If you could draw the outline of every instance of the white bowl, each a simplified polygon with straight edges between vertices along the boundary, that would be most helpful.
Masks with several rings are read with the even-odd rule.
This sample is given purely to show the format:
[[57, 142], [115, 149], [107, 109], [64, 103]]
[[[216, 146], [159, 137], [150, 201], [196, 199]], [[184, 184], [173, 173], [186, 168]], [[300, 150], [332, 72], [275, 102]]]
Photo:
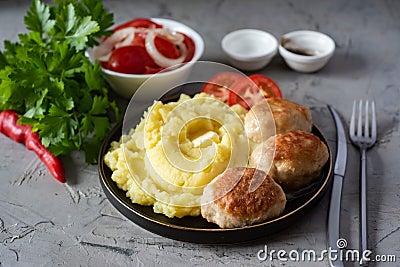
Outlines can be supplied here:
[[335, 49], [335, 43], [333, 39], [327, 35], [320, 32], [304, 30], [300, 30], [287, 33], [281, 37], [280, 41], [279, 52], [289, 67], [296, 71], [306, 73], [314, 72], [319, 70], [326, 65], [334, 53]]
[[277, 53], [278, 43], [276, 38], [268, 32], [254, 29], [242, 29], [228, 33], [222, 40], [221, 45], [223, 50], [228, 56], [230, 64], [241, 70], [250, 71], [262, 69], [266, 66]]
[[[175, 69], [155, 74], [126, 74], [117, 72], [102, 68], [104, 78], [108, 81], [114, 91], [118, 93], [121, 96], [127, 98], [131, 98], [138, 88], [147, 80], [152, 77], [152, 84], [154, 84], [154, 90], [163, 90], [168, 91], [173, 86], [185, 81], [189, 75], [194, 62], [196, 62], [202, 55], [204, 51], [204, 42], [201, 36], [193, 29], [179, 22], [172, 20], [160, 18], [151, 18], [151, 20], [161, 24], [167, 28], [184, 33], [190, 37], [191, 37], [195, 44], [195, 52], [193, 57], [190, 61]], [[160, 91], [161, 92], [151, 92], [157, 95], [161, 95], [164, 93]], [[93, 61], [92, 51], [89, 51], [89, 55]]]

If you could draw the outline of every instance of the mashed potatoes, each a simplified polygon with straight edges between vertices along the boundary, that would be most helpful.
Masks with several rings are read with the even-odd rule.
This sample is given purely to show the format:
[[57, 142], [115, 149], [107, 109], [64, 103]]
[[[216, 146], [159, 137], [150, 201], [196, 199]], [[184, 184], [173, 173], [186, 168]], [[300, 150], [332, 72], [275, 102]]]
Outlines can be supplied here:
[[140, 123], [128, 135], [124, 135], [119, 142], [113, 142], [109, 151], [105, 156], [105, 162], [113, 172], [112, 178], [122, 190], [127, 191], [127, 196], [135, 203], [143, 205], [153, 205], [154, 212], [164, 214], [169, 217], [200, 216], [200, 200], [204, 187], [219, 174], [229, 167], [246, 166], [250, 152], [249, 143], [244, 130], [243, 121], [246, 110], [238, 105], [230, 107], [213, 97], [205, 94], [198, 94], [192, 98], [186, 95], [181, 95], [180, 101], [164, 104], [158, 101], [153, 104], [144, 115]]

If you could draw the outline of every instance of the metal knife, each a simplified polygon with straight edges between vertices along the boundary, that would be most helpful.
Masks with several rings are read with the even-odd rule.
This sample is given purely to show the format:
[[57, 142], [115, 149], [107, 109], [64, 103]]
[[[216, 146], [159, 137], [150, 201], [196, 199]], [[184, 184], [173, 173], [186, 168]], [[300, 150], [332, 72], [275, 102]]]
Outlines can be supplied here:
[[[337, 152], [334, 169], [334, 173], [332, 190], [329, 210], [328, 221], [328, 248], [338, 251], [337, 253], [333, 255], [340, 256], [339, 250], [344, 247], [338, 247], [339, 239], [340, 238], [339, 231], [340, 220], [341, 198], [343, 180], [345, 173], [346, 164], [347, 158], [347, 147], [346, 134], [341, 120], [337, 112], [332, 106], [328, 105], [328, 107], [332, 115], [336, 125], [337, 133]], [[334, 259], [329, 259], [331, 266], [343, 266], [343, 262], [338, 257], [335, 261]]]

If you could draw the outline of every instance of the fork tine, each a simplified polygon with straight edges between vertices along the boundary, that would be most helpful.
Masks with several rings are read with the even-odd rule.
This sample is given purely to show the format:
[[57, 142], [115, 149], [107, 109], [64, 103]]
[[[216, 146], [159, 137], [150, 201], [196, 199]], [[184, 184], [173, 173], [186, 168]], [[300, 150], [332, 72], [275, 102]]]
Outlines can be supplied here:
[[360, 137], [361, 137], [363, 133], [362, 132], [362, 100], [360, 100], [359, 103], [359, 112], [358, 123], [357, 136]]
[[353, 101], [353, 105], [351, 118], [350, 125], [350, 136], [355, 136], [355, 119], [356, 105], [356, 101]]
[[376, 118], [375, 107], [375, 103], [376, 102], [372, 101], [372, 118], [371, 133], [372, 131], [371, 137], [373, 140], [374, 143], [376, 141], [377, 133]]
[[364, 132], [364, 136], [368, 138], [369, 138], [369, 101], [367, 100], [365, 104], [365, 119]]

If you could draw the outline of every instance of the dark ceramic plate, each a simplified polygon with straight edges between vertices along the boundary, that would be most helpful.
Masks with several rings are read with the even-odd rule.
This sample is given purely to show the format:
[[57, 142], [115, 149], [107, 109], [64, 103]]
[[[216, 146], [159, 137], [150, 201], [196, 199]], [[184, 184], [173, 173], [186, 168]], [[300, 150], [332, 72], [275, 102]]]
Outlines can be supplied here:
[[287, 227], [296, 221], [307, 210], [318, 203], [328, 188], [331, 180], [332, 156], [327, 141], [319, 129], [314, 126], [312, 132], [322, 140], [327, 146], [329, 150], [329, 157], [328, 161], [323, 168], [320, 177], [315, 182], [306, 188], [287, 196], [288, 200], [284, 212], [278, 217], [255, 225], [238, 228], [228, 229], [221, 229], [215, 224], [208, 222], [200, 216], [196, 217], [169, 218], [161, 214], [154, 213], [152, 206], [144, 206], [132, 203], [130, 199], [126, 196], [126, 192], [118, 188], [116, 184], [111, 178], [112, 171], [108, 168], [103, 159], [109, 148], [112, 141], [118, 141], [122, 133], [122, 124], [120, 123], [114, 127], [104, 142], [100, 150], [98, 165], [101, 185], [107, 197], [113, 206], [134, 223], [143, 228], [159, 235], [178, 240], [196, 243], [219, 244], [223, 244], [244, 242], [258, 239], [279, 231]]

